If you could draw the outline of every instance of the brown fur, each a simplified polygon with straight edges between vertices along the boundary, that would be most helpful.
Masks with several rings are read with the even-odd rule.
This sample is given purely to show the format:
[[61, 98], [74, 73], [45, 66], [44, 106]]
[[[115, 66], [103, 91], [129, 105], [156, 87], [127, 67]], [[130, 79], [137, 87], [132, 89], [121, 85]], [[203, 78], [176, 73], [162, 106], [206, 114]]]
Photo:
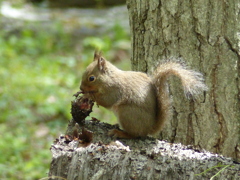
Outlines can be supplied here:
[[130, 71], [123, 71], [117, 68], [109, 62], [104, 59], [100, 54], [95, 53], [94, 60], [86, 69], [83, 75], [80, 89], [88, 96], [95, 100], [97, 104], [109, 109], [113, 110], [117, 117], [120, 125], [124, 131], [112, 130], [109, 134], [116, 137], [123, 138], [130, 138], [146, 136], [150, 134], [154, 134], [160, 131], [169, 115], [170, 103], [167, 87], [167, 80], [170, 75], [174, 75], [180, 78], [186, 95], [194, 95], [202, 91], [207, 89], [203, 81], [202, 75], [200, 73], [187, 69], [179, 63], [171, 61], [160, 65], [151, 77], [147, 76], [145, 73]]

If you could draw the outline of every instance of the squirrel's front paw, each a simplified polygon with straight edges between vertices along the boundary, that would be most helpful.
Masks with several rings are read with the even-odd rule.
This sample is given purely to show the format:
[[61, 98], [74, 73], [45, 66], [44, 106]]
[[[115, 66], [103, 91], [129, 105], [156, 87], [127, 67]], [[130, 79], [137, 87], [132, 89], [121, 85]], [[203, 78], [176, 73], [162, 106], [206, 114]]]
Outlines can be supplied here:
[[108, 134], [110, 136], [116, 138], [123, 138], [127, 139], [134, 138], [133, 136], [124, 131], [119, 130], [115, 129], [113, 129], [109, 131]]

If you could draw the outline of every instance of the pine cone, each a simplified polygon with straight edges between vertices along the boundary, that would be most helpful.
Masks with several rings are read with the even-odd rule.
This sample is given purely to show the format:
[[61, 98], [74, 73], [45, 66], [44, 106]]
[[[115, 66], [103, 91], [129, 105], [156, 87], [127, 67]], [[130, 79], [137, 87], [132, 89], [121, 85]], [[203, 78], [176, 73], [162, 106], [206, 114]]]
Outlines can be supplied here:
[[94, 102], [90, 99], [84, 96], [85, 95], [81, 96], [78, 95], [82, 93], [80, 92], [79, 92], [74, 95], [75, 97], [76, 95], [76, 99], [71, 102], [71, 113], [74, 120], [75, 121], [81, 126], [84, 125], [84, 121], [87, 116], [92, 112], [92, 108], [94, 104]]

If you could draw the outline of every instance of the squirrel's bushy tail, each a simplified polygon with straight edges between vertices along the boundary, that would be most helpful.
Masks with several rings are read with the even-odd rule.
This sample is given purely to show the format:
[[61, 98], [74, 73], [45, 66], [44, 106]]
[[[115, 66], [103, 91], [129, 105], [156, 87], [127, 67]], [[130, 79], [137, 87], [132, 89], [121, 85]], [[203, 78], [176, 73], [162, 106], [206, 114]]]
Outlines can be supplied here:
[[153, 133], [155, 133], [159, 131], [163, 127], [164, 123], [169, 117], [171, 113], [170, 112], [170, 107], [171, 102], [170, 101], [168, 89], [167, 82], [168, 77], [172, 75], [177, 76], [181, 81], [186, 97], [193, 97], [203, 91], [207, 90], [207, 86], [204, 83], [203, 75], [201, 73], [191, 70], [187, 69], [181, 62], [172, 62], [170, 61], [163, 64], [160, 64], [156, 70], [154, 72], [152, 76], [153, 83], [156, 85], [157, 91], [158, 103], [159, 101], [158, 108], [157, 123], [156, 125]]

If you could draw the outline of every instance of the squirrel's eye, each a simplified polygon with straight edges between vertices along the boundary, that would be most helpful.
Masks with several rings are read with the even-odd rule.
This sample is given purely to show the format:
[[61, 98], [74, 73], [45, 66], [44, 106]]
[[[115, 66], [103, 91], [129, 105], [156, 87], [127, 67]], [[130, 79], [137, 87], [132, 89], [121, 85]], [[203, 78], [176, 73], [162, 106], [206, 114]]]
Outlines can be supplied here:
[[89, 81], [91, 82], [95, 80], [95, 75], [94, 77], [93, 75], [89, 77]]

